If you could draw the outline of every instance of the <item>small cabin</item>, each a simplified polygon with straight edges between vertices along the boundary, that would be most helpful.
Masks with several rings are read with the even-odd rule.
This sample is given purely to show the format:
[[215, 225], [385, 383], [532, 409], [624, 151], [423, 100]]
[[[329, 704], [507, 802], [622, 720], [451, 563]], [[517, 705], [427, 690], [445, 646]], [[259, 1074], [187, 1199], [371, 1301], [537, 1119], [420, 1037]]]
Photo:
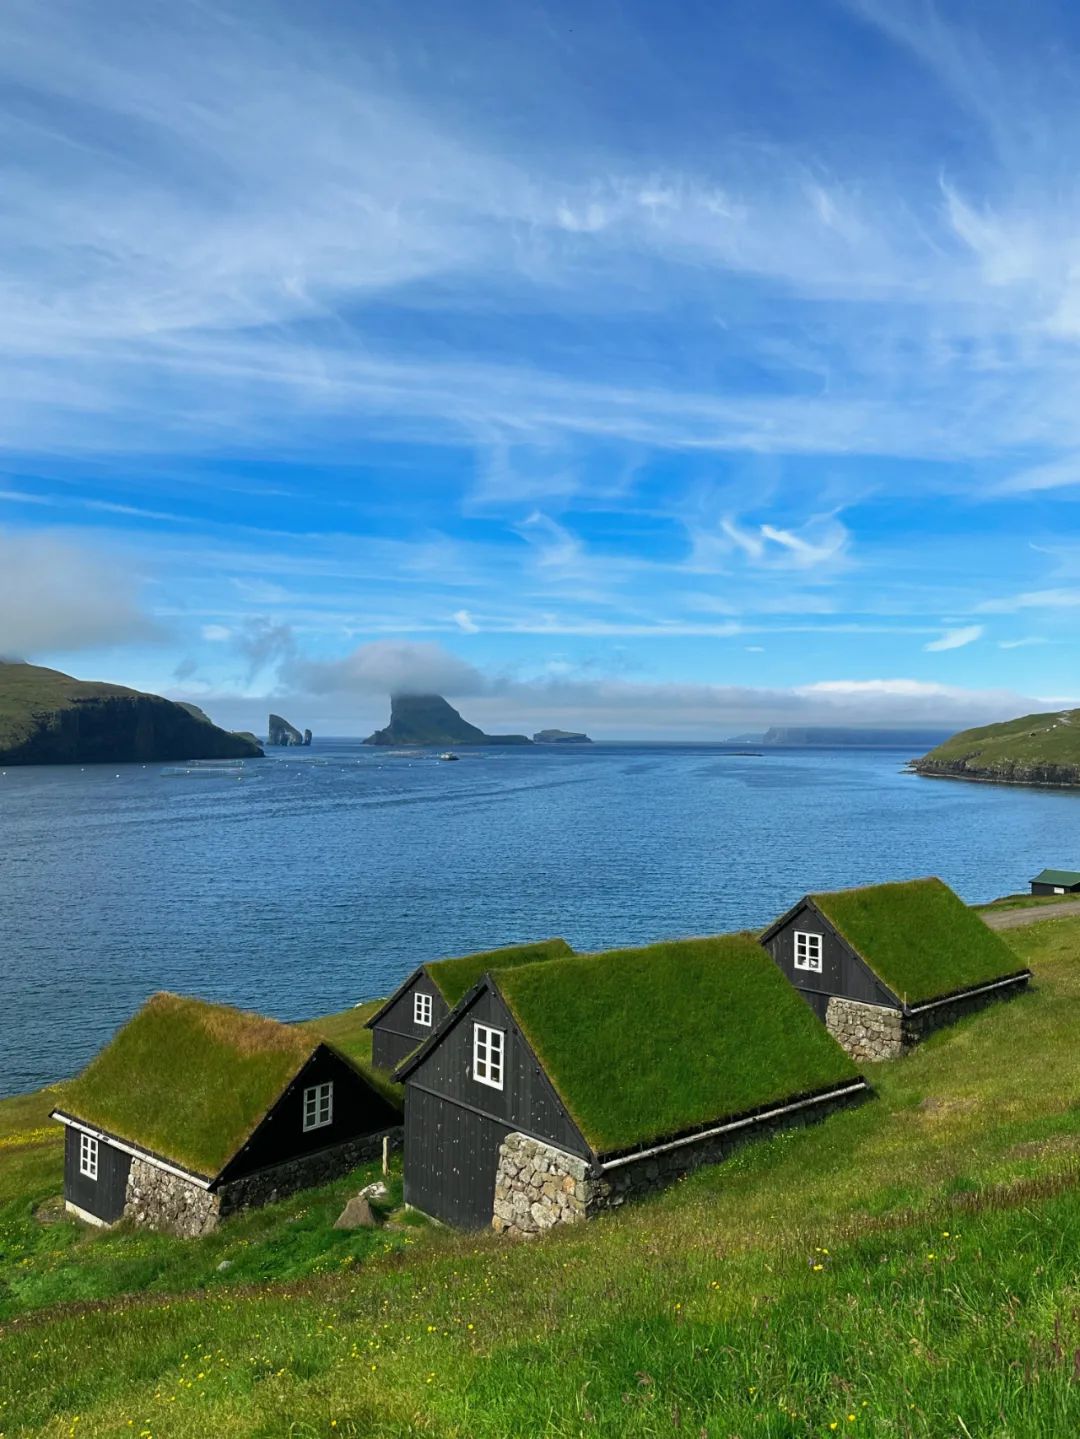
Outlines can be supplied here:
[[192, 1238], [210, 1232], [227, 1213], [276, 1200], [303, 1187], [326, 1183], [378, 1154], [384, 1138], [400, 1139], [401, 1111], [393, 1089], [305, 1030], [231, 1008], [171, 994], [155, 994], [69, 1086], [51, 1116], [65, 1126], [64, 1198], [67, 1210], [92, 1225], [107, 1226], [124, 1219], [148, 1228]]
[[1030, 881], [1030, 891], [1032, 895], [1060, 895], [1072, 893], [1080, 893], [1080, 872], [1052, 869], [1044, 869]]
[[1028, 986], [1031, 971], [1018, 965], [1015, 952], [939, 878], [805, 895], [760, 937], [782, 972], [847, 1051], [858, 1061], [898, 1057], [934, 1030], [999, 999], [1010, 997]]
[[372, 1064], [380, 1069], [390, 1072], [435, 1031], [462, 997], [485, 972], [571, 955], [573, 951], [564, 939], [554, 938], [426, 963], [414, 969], [366, 1023], [372, 1034]]
[[448, 1225], [525, 1235], [584, 1219], [726, 1155], [739, 1143], [782, 1127], [808, 1122], [867, 1096], [868, 1088], [853, 1064], [750, 936], [726, 936], [559, 959], [486, 973], [457, 1004], [445, 1022], [394, 1074], [405, 1088], [404, 1196], [409, 1204]]

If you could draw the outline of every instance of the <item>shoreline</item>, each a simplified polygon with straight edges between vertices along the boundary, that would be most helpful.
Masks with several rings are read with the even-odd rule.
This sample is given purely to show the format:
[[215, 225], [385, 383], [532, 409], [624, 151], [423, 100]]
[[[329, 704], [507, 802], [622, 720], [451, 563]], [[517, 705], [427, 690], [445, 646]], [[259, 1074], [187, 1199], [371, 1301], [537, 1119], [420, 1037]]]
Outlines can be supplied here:
[[991, 777], [967, 773], [958, 773], [921, 769], [913, 762], [907, 766], [907, 772], [926, 778], [949, 780], [958, 780], [963, 782], [1047, 789], [1075, 790], [1080, 789], [1080, 778], [1074, 781], [1052, 781], [1032, 779], [1012, 779]]

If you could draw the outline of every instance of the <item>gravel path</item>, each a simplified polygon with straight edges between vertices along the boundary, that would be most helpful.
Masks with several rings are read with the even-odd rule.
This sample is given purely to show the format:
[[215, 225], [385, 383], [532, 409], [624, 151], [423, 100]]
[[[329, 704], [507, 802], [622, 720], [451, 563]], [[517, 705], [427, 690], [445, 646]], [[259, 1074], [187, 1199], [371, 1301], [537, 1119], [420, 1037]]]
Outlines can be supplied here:
[[1075, 900], [1062, 902], [1054, 905], [1038, 906], [1022, 909], [983, 912], [982, 917], [989, 927], [996, 930], [1012, 929], [1049, 919], [1063, 918], [1080, 914], [1080, 896]]

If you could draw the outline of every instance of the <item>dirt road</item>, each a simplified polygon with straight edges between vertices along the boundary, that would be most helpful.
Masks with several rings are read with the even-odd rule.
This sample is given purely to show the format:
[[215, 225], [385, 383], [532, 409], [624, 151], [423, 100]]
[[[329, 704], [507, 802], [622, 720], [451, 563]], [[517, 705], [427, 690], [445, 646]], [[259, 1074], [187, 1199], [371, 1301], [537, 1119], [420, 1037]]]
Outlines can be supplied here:
[[983, 912], [981, 916], [990, 928], [997, 930], [1005, 930], [1028, 925], [1046, 920], [1080, 915], [1080, 896], [1076, 899], [1051, 905], [1042, 905], [1020, 909]]

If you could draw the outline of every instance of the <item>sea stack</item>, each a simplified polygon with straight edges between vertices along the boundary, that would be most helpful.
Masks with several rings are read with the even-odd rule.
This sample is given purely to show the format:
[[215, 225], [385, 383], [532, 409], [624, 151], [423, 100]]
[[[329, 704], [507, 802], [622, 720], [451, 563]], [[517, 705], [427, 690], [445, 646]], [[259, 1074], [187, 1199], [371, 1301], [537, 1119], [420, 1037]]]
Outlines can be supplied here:
[[396, 695], [391, 697], [391, 715], [389, 724], [366, 739], [365, 744], [400, 747], [411, 746], [463, 746], [528, 745], [533, 742], [521, 734], [489, 735], [469, 723], [441, 695]]
[[305, 742], [303, 735], [283, 717], [270, 713], [268, 724], [268, 744], [275, 747], [282, 746], [302, 746]]

